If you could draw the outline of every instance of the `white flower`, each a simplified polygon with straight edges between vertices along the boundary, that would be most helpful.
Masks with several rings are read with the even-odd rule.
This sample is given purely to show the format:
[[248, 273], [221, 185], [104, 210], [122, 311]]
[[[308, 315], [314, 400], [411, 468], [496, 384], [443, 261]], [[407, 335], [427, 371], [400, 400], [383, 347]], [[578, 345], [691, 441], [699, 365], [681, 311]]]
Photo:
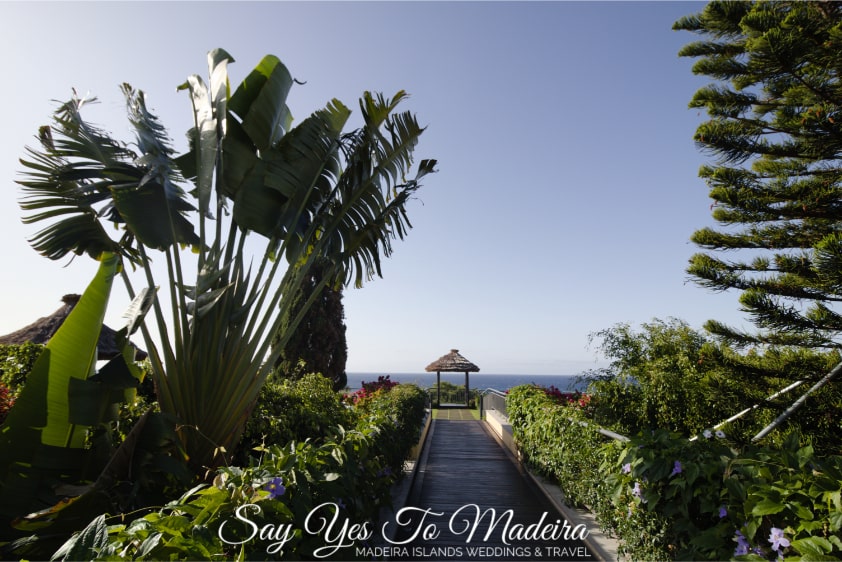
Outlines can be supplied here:
[[709, 429], [705, 429], [703, 432], [703, 436], [707, 439], [709, 439], [712, 437], [712, 433]]
[[722, 439], [726, 437], [725, 433], [720, 430], [717, 430], [715, 434], [717, 438], [718, 438]]

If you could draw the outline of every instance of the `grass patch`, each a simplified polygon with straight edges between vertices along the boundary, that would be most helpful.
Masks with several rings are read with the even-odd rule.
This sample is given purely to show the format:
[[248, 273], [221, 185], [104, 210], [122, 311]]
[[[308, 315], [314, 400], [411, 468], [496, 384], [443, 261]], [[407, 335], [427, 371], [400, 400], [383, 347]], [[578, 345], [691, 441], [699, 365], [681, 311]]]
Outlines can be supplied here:
[[452, 420], [480, 420], [478, 409], [474, 408], [434, 408], [432, 411], [433, 419]]

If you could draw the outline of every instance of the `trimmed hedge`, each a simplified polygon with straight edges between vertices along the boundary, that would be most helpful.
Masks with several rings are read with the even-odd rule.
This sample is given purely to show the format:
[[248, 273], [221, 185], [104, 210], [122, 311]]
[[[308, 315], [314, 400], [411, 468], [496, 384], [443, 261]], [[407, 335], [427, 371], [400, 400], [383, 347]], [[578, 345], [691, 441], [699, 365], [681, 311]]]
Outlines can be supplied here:
[[424, 390], [413, 384], [400, 384], [387, 389], [379, 389], [356, 402], [355, 410], [360, 419], [357, 427], [373, 426], [379, 428], [375, 440], [384, 460], [384, 465], [394, 472], [402, 471], [404, 461], [420, 437], [425, 414], [426, 394]]
[[539, 386], [523, 386], [511, 390], [506, 402], [516, 441], [528, 463], [539, 471], [557, 480], [569, 503], [590, 508], [603, 528], [621, 539], [620, 554], [635, 560], [719, 560], [740, 557], [756, 560], [773, 560], [796, 555], [810, 560], [842, 558], [842, 456], [816, 457], [811, 445], [800, 443], [798, 433], [791, 433], [780, 448], [749, 446], [738, 450], [724, 432], [705, 430], [699, 440], [691, 441], [664, 430], [646, 430], [628, 442], [608, 441], [592, 427], [583, 427], [575, 418], [582, 415], [579, 410], [554, 403]]
[[283, 559], [347, 559], [356, 553], [347, 545], [334, 550], [319, 526], [335, 520], [334, 535], [343, 523], [359, 526], [352, 532], [360, 545], [366, 532], [373, 532], [380, 509], [391, 501], [391, 487], [402, 475], [402, 464], [419, 437], [424, 415], [425, 392], [413, 385], [400, 385], [388, 391], [378, 391], [353, 413], [355, 425], [349, 429], [338, 427], [324, 430], [321, 438], [292, 441], [284, 445], [274, 444], [262, 448], [261, 455], [245, 467], [222, 467], [211, 485], [202, 484], [186, 492], [181, 498], [131, 521], [123, 520], [130, 514], [97, 517], [82, 531], [75, 534], [53, 559], [130, 559], [137, 560], [206, 559], [276, 560]]

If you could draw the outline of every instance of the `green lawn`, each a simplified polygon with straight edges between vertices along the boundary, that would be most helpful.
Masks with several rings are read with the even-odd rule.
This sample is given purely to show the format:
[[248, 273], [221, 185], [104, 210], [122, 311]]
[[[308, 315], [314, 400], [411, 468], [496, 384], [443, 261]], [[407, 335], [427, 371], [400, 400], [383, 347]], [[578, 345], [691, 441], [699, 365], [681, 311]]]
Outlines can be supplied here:
[[479, 411], [475, 408], [446, 408], [440, 409], [434, 408], [432, 411], [433, 415], [433, 419], [456, 420], [480, 420]]

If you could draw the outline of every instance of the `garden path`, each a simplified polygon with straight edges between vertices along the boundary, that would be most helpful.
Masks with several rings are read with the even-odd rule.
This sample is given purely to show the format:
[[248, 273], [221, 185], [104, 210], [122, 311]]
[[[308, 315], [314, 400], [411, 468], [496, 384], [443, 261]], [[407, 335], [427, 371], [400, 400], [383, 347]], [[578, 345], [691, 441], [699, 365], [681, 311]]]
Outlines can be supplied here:
[[[598, 560], [582, 540], [575, 540], [583, 529], [567, 522], [531, 480], [513, 456], [487, 428], [485, 423], [471, 418], [467, 419], [435, 419], [432, 423], [406, 505], [418, 508], [413, 523], [400, 528], [395, 540], [406, 541], [406, 555], [394, 559], [423, 560]], [[413, 533], [420, 528], [439, 532], [435, 538], [426, 539], [419, 533], [413, 537]], [[431, 510], [420, 525], [422, 510]], [[490, 522], [494, 515], [498, 524], [490, 529]]]

